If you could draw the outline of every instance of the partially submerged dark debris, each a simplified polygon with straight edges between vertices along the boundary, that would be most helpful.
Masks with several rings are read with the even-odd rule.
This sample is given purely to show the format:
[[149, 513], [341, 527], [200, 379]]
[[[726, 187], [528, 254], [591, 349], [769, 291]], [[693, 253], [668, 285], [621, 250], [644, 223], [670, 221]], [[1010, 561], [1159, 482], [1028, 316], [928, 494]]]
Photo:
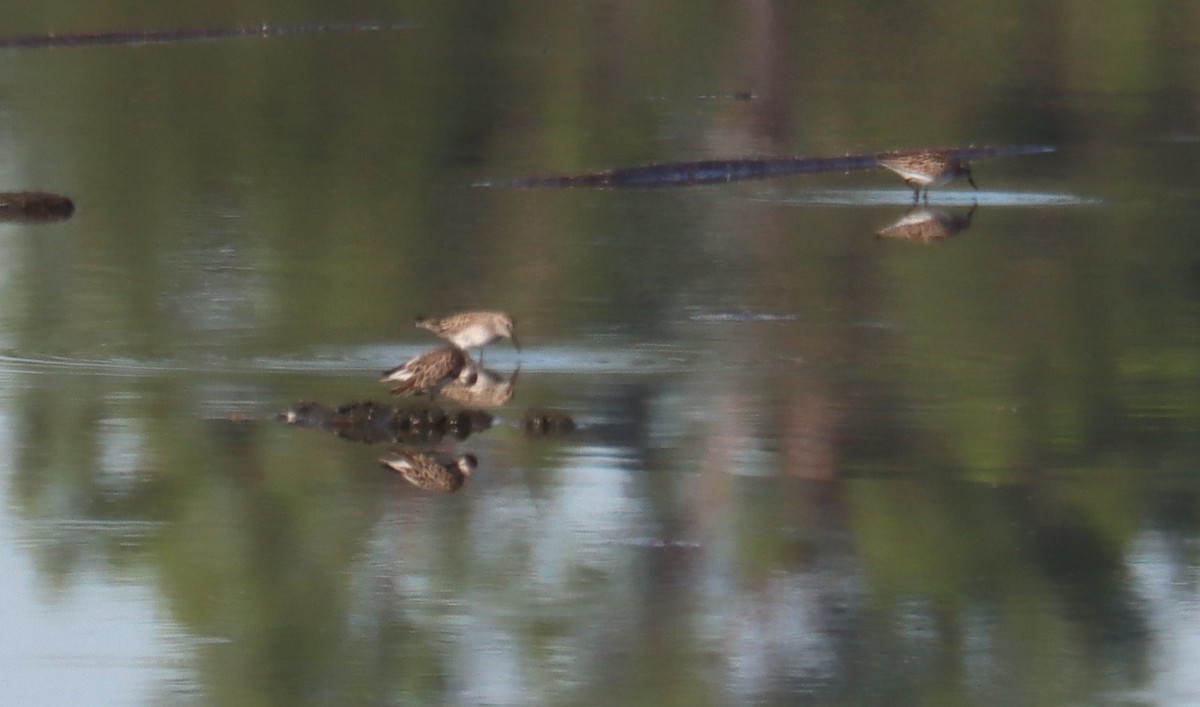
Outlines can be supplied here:
[[43, 222], [65, 220], [74, 213], [74, 204], [70, 198], [53, 193], [37, 191], [24, 191], [20, 192], [0, 192], [0, 221], [19, 222]]
[[575, 430], [576, 426], [572, 417], [565, 412], [552, 409], [528, 409], [520, 421], [520, 427], [528, 436], [547, 436], [567, 434]]
[[299, 403], [276, 416], [288, 425], [329, 430], [346, 439], [370, 443], [393, 442], [416, 444], [435, 442], [447, 436], [462, 440], [473, 434], [490, 428], [493, 419], [490, 414], [477, 410], [448, 411], [435, 405], [394, 406], [372, 401], [355, 402], [332, 408], [311, 401]]
[[1012, 145], [1008, 146], [975, 146], [952, 148], [897, 150], [872, 153], [814, 157], [806, 156], [759, 158], [741, 158], [639, 165], [587, 173], [529, 177], [510, 180], [491, 180], [479, 182], [474, 186], [521, 188], [565, 187], [608, 188], [660, 188], [712, 184], [808, 174], [873, 170], [880, 167], [881, 161], [932, 152], [943, 153], [963, 162], [985, 158], [1054, 152], [1055, 148], [1041, 145]]
[[262, 25], [202, 28], [181, 28], [157, 30], [123, 30], [98, 32], [48, 33], [28, 35], [13, 35], [0, 37], [0, 49], [26, 49], [118, 45], [138, 45], [255, 37], [270, 37], [292, 35], [369, 32], [391, 30], [405, 28], [407, 24], [396, 22], [347, 22], [343, 23], [284, 25]]

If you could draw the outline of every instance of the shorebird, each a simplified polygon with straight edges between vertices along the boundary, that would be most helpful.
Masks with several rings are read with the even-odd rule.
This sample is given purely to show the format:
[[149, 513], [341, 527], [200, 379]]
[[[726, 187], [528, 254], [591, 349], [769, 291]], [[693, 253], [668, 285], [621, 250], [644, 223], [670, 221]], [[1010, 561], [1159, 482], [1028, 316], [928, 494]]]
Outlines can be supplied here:
[[397, 382], [401, 384], [391, 389], [392, 395], [419, 395], [429, 391], [443, 383], [456, 379], [468, 383], [473, 381], [476, 375], [474, 368], [463, 351], [456, 347], [446, 347], [419, 355], [398, 366], [383, 372], [381, 382]]
[[453, 459], [399, 447], [389, 449], [388, 455], [380, 459], [381, 463], [400, 474], [407, 482], [424, 490], [452, 493], [461, 488], [477, 467], [477, 459], [473, 454], [467, 453]]
[[516, 336], [512, 317], [505, 312], [493, 311], [472, 311], [460, 313], [437, 319], [420, 316], [416, 317], [416, 326], [430, 331], [452, 342], [456, 347], [466, 350], [479, 347], [482, 363], [482, 347], [500, 338], [509, 338], [518, 352], [520, 347]]
[[940, 187], [960, 177], [965, 177], [968, 183], [977, 190], [977, 186], [973, 180], [970, 168], [951, 153], [942, 151], [929, 151], [914, 153], [879, 157], [878, 164], [896, 173], [914, 190], [914, 203], [918, 201], [923, 188], [926, 202], [928, 199], [928, 190], [932, 187]]

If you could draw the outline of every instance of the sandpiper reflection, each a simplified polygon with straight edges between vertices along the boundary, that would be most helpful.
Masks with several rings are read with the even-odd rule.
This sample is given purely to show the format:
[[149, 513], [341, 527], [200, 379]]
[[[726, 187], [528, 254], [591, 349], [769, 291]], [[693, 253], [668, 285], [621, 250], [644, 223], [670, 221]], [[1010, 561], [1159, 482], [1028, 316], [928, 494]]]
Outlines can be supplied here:
[[440, 388], [436, 394], [437, 399], [470, 408], [489, 408], [506, 406], [512, 401], [520, 369], [519, 366], [507, 380], [494, 370], [477, 368], [473, 380], [454, 379]]
[[965, 214], [935, 207], [915, 206], [906, 211], [904, 216], [892, 224], [876, 232], [877, 237], [926, 243], [932, 243], [948, 239], [969, 228], [975, 209], [975, 205]]
[[479, 464], [474, 454], [468, 453], [457, 456], [435, 451], [421, 451], [403, 446], [397, 446], [388, 450], [387, 454], [379, 460], [382, 464], [396, 472], [409, 483], [424, 490], [445, 493], [457, 492], [464, 485]]

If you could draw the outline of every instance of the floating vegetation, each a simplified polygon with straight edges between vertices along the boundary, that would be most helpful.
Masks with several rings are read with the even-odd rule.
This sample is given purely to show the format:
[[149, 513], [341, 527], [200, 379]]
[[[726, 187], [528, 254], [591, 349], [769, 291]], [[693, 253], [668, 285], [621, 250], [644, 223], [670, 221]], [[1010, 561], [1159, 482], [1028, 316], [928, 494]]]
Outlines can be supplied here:
[[17, 222], [43, 222], [60, 221], [70, 218], [74, 212], [74, 204], [70, 198], [53, 193], [37, 191], [24, 191], [20, 192], [0, 192], [0, 221]]
[[961, 162], [987, 158], [1055, 152], [1054, 147], [1035, 145], [1014, 145], [953, 148], [901, 150], [827, 157], [749, 158], [651, 164], [587, 173], [477, 182], [474, 186], [522, 188], [563, 187], [607, 188], [654, 188], [701, 185], [820, 173], [864, 171], [880, 168], [882, 162], [931, 153], [943, 154]]
[[59, 34], [54, 33], [0, 37], [0, 49], [16, 49], [95, 46], [102, 45], [137, 45], [217, 40], [221, 39], [338, 33], [385, 31], [405, 28], [407, 24], [396, 22], [373, 23], [368, 21], [339, 23], [273, 26], [268, 25], [187, 29], [102, 31]]
[[575, 430], [576, 426], [572, 417], [567, 413], [559, 410], [549, 409], [530, 409], [524, 414], [519, 423], [522, 430], [529, 436], [548, 436], [566, 434]]
[[462, 440], [473, 434], [489, 429], [494, 421], [490, 414], [477, 410], [448, 411], [435, 405], [395, 406], [369, 401], [351, 403], [331, 408], [316, 402], [307, 401], [300, 403], [277, 415], [277, 419], [287, 424], [300, 427], [328, 430], [345, 439], [369, 443], [394, 442], [409, 444], [420, 444], [436, 442], [446, 437]]

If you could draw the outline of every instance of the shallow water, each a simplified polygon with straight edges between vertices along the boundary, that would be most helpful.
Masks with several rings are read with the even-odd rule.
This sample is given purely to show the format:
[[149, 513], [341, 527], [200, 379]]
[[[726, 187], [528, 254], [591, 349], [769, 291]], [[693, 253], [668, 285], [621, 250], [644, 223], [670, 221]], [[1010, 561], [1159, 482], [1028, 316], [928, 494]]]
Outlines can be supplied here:
[[[45, 189], [72, 197], [77, 212], [64, 223], [0, 224], [0, 605], [10, 631], [0, 646], [0, 704], [745, 704], [1188, 704], [1196, 701], [1200, 519], [1200, 265], [1195, 13], [1190, 4], [993, 6], [941, 3], [862, 9], [841, 3], [489, 4], [346, 5], [337, 18], [315, 5], [96, 8], [65, 2], [30, 11], [2, 33], [357, 20], [410, 22], [395, 32], [4, 52], [1, 189]], [[379, 464], [390, 448], [283, 424], [275, 416], [301, 401], [390, 403], [378, 372], [439, 343], [411, 318], [476, 307], [504, 308], [516, 316], [522, 347], [489, 345], [485, 361], [516, 393], [484, 431], [435, 443], [437, 453], [476, 455], [480, 466], [457, 494], [424, 492]], [[654, 191], [471, 188], [478, 180], [724, 157], [859, 153], [934, 145], [1045, 143], [1057, 153], [976, 161], [978, 192], [953, 184], [912, 212], [912, 191], [883, 170]], [[542, 436], [526, 433], [530, 411], [569, 414], [576, 429]], [[922, 209], [937, 222], [911, 241], [876, 234]]]

